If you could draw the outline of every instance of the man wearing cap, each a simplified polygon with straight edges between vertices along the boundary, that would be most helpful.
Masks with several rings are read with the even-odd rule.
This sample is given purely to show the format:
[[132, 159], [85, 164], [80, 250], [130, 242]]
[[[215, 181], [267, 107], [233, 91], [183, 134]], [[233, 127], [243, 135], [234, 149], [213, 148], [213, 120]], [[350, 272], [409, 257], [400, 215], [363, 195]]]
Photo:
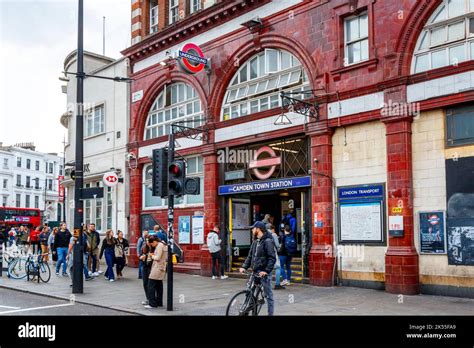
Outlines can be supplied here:
[[276, 261], [275, 246], [272, 238], [265, 225], [262, 221], [256, 221], [253, 226], [251, 226], [253, 235], [255, 239], [252, 244], [248, 256], [239, 271], [242, 273], [249, 268], [252, 268], [253, 272], [262, 277], [262, 283], [264, 287], [264, 291], [268, 304], [268, 315], [271, 316], [274, 314], [274, 303], [271, 285], [271, 272], [272, 272]]

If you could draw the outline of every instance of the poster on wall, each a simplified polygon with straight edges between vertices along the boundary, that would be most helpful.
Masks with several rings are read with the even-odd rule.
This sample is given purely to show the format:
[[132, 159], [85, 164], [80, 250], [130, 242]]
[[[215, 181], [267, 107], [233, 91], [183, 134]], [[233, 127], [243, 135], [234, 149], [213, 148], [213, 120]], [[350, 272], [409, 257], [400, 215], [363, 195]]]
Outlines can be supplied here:
[[180, 216], [178, 220], [178, 224], [179, 242], [181, 244], [190, 244], [191, 242], [191, 220], [190, 216]]
[[420, 248], [420, 253], [425, 254], [446, 254], [446, 243], [445, 220], [445, 215], [444, 211], [432, 211], [428, 212], [419, 212], [419, 226]]
[[470, 218], [464, 219], [448, 219], [448, 231], [447, 235], [448, 245], [448, 264], [453, 265], [459, 265], [474, 266], [474, 219]]
[[193, 216], [192, 219], [192, 244], [203, 244], [204, 242], [204, 216]]
[[338, 242], [342, 244], [347, 243], [356, 243], [381, 244], [385, 243], [384, 213], [385, 209], [384, 203], [385, 189], [383, 184], [372, 184], [370, 185], [340, 187], [338, 189], [339, 211], [339, 231]]
[[250, 202], [232, 202], [232, 228], [235, 230], [243, 229], [247, 229], [250, 225]]

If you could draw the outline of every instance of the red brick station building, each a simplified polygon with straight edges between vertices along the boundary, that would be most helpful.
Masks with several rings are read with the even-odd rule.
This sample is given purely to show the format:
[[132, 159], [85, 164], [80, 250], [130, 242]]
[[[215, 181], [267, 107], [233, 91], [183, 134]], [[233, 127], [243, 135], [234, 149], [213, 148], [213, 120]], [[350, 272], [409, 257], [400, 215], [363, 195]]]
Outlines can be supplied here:
[[[177, 136], [176, 153], [186, 159], [188, 176], [201, 177], [201, 195], [179, 197], [175, 203], [175, 237], [184, 254], [184, 263], [175, 264], [175, 270], [209, 276], [211, 260], [205, 241], [208, 231], [218, 223], [227, 251], [228, 271], [232, 273], [246, 255], [252, 238], [248, 226], [268, 213], [274, 216], [276, 225], [292, 209], [297, 221], [298, 256], [294, 260], [295, 280], [319, 286], [347, 285], [381, 289], [397, 294], [439, 294], [474, 298], [474, 8], [474, 0], [274, 0], [185, 1], [181, 0], [132, 0], [132, 46], [121, 52], [130, 60], [131, 90], [131, 115], [128, 147], [137, 159], [130, 166], [130, 240], [134, 246], [143, 229], [150, 229], [155, 222], [167, 226], [167, 201], [151, 195], [151, 151], [167, 146], [172, 122], [187, 120], [186, 126], [197, 129], [193, 137]], [[195, 73], [178, 52], [199, 53], [208, 61], [206, 67]], [[317, 107], [310, 116], [298, 113], [280, 93]], [[247, 161], [237, 158], [250, 152], [251, 158]]]

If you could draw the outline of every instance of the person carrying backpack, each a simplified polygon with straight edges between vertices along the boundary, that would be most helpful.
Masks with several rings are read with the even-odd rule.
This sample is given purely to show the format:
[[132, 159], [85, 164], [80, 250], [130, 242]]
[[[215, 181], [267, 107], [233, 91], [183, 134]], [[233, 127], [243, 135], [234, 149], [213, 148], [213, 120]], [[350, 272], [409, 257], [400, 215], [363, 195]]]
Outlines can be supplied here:
[[296, 241], [289, 225], [285, 225], [284, 231], [280, 236], [280, 248], [279, 253], [281, 268], [281, 273], [283, 280], [281, 283], [282, 286], [289, 285], [291, 284], [291, 266], [292, 258], [295, 254], [297, 250], [297, 246]]
[[220, 275], [221, 279], [225, 279], [229, 277], [224, 274], [225, 269], [221, 249], [221, 245], [222, 241], [219, 236], [220, 231], [219, 226], [216, 225], [207, 235], [207, 245], [212, 258], [212, 278], [213, 280], [217, 278], [217, 262], [219, 262], [220, 268]]

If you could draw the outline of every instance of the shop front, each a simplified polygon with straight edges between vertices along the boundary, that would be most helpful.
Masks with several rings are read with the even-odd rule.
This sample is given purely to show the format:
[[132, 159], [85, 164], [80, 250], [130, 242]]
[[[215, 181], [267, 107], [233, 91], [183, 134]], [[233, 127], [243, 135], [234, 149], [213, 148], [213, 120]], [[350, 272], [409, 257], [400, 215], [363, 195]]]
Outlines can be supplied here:
[[233, 148], [224, 148], [217, 151], [220, 170], [218, 194], [221, 199], [221, 213], [225, 228], [224, 234], [227, 245], [229, 271], [235, 272], [248, 254], [252, 240], [252, 235], [249, 227], [256, 221], [261, 221], [269, 217], [269, 222], [273, 224], [277, 233], [281, 232], [285, 225], [289, 225], [292, 233], [294, 233], [298, 247], [292, 263], [293, 281], [303, 281], [308, 278], [308, 258], [311, 245], [310, 225], [308, 220], [310, 216], [310, 199], [311, 177], [309, 173], [309, 157], [308, 142], [306, 137], [272, 139], [271, 141]]

